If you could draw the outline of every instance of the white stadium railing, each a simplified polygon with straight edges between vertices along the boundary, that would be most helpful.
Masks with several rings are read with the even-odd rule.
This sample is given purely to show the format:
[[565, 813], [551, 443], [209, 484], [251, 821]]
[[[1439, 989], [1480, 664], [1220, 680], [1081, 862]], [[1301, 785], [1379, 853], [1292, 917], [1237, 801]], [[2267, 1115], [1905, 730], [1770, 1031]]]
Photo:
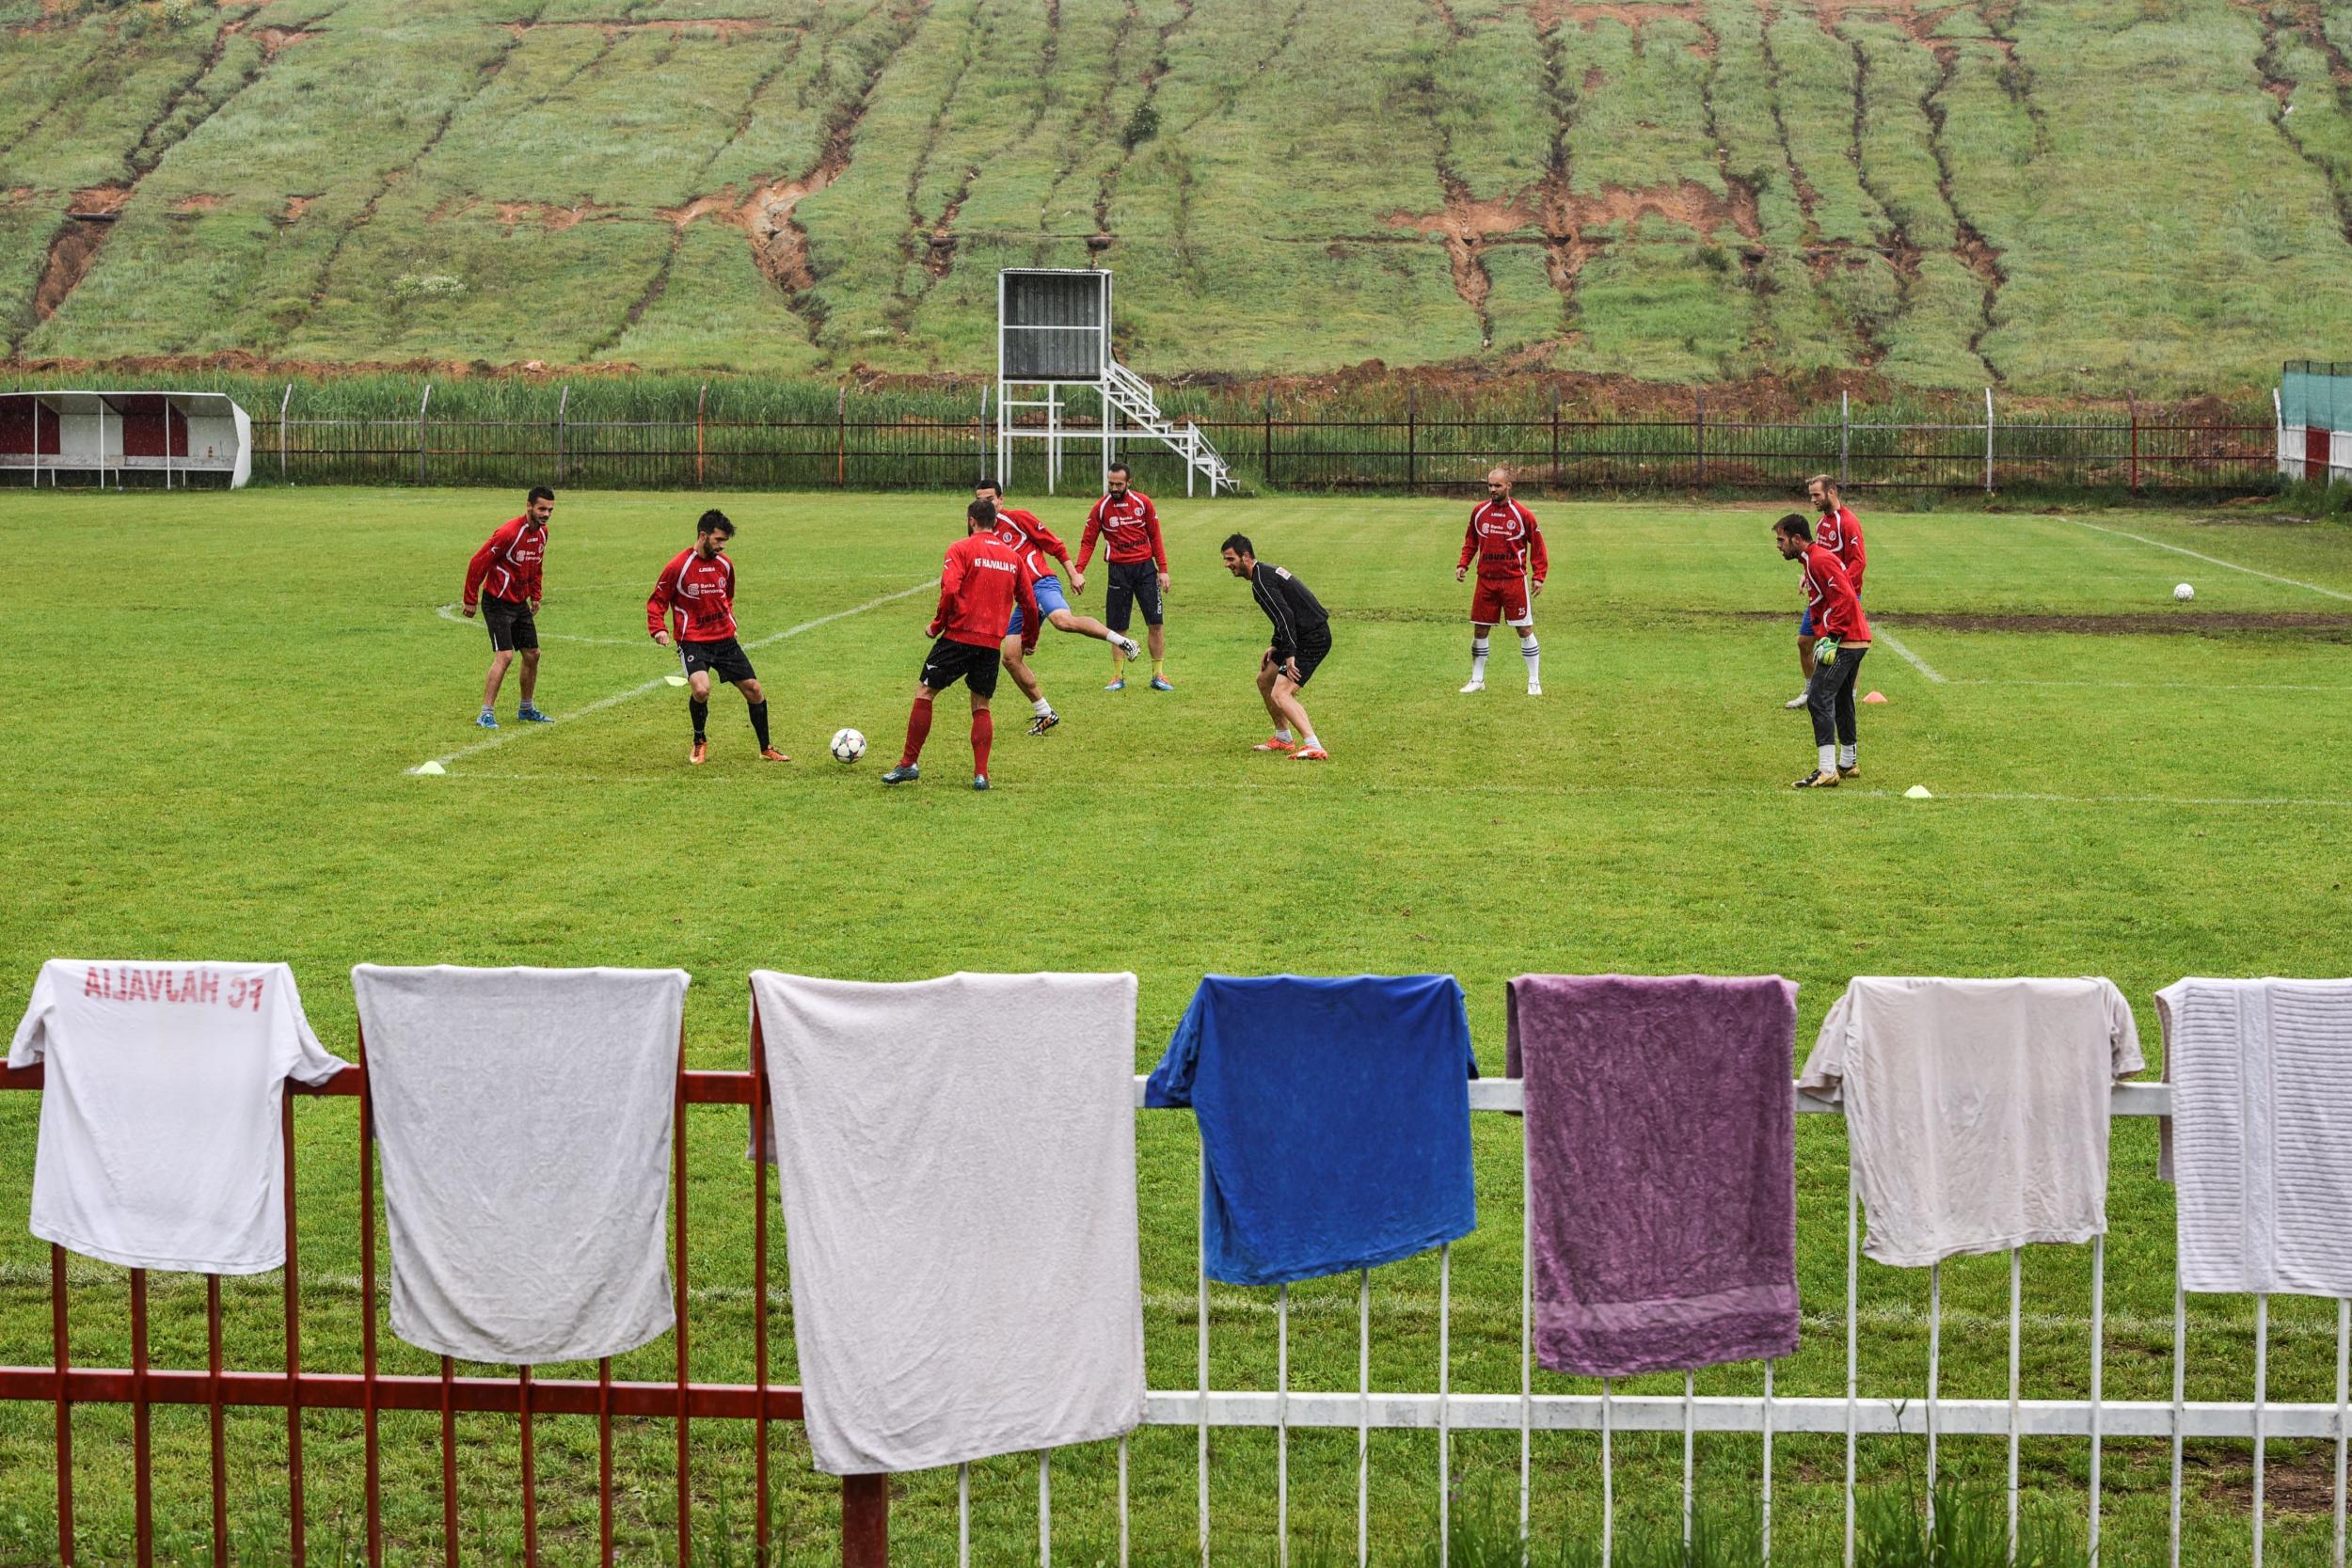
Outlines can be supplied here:
[[[1863, 1394], [1858, 1374], [1860, 1209], [1850, 1168], [1846, 1201], [1844, 1397], [1775, 1397], [1768, 1361], [1761, 1396], [1698, 1396], [1688, 1372], [1681, 1396], [1617, 1395], [1604, 1379], [1598, 1394], [1535, 1394], [1531, 1334], [1531, 1236], [1524, 1219], [1520, 1243], [1520, 1391], [1517, 1396], [1451, 1392], [1452, 1247], [1440, 1249], [1438, 1386], [1424, 1391], [1373, 1391], [1370, 1383], [1370, 1273], [1358, 1279], [1359, 1388], [1355, 1394], [1289, 1391], [1289, 1290], [1278, 1291], [1278, 1387], [1214, 1390], [1209, 1386], [1209, 1294], [1204, 1262], [1197, 1267], [1199, 1384], [1148, 1394], [1144, 1425], [1198, 1430], [1199, 1546], [1202, 1562], [1210, 1560], [1210, 1428], [1271, 1429], [1276, 1434], [1278, 1560], [1289, 1563], [1289, 1432], [1293, 1429], [1357, 1430], [1357, 1561], [1370, 1560], [1370, 1433], [1374, 1430], [1434, 1431], [1438, 1434], [1439, 1563], [1450, 1552], [1451, 1438], [1455, 1432], [1519, 1432], [1519, 1538], [1530, 1539], [1533, 1434], [1596, 1432], [1600, 1436], [1602, 1561], [1613, 1553], [1617, 1506], [1611, 1440], [1620, 1431], [1683, 1434], [1681, 1515], [1686, 1544], [1697, 1519], [1695, 1442], [1698, 1433], [1756, 1433], [1763, 1442], [1756, 1505], [1764, 1562], [1772, 1545], [1772, 1443], [1779, 1433], [1845, 1436], [1843, 1561], [1851, 1568], [1856, 1551], [1856, 1440], [1863, 1435], [1915, 1435], [1924, 1443], [1931, 1523], [1940, 1440], [1951, 1435], [2007, 1437], [2008, 1540], [2013, 1560], [2019, 1540], [2019, 1450], [2025, 1437], [2083, 1438], [2089, 1445], [2087, 1534], [2090, 1560], [2100, 1561], [2103, 1446], [2107, 1437], [2170, 1438], [2169, 1564], [2181, 1564], [2184, 1440], [2249, 1439], [2253, 1447], [2251, 1564], [2264, 1563], [2264, 1446], [2270, 1438], [2334, 1441], [2332, 1562], [2345, 1564], [2347, 1422], [2352, 1404], [2352, 1302], [2337, 1302], [2335, 1398], [2331, 1402], [2270, 1402], [2266, 1397], [2270, 1339], [2268, 1299], [2258, 1295], [2250, 1399], [2234, 1402], [2185, 1400], [2186, 1299], [2174, 1286], [2171, 1398], [2162, 1401], [2104, 1400], [2106, 1239], [2091, 1243], [2090, 1389], [2087, 1399], [2021, 1399], [2021, 1249], [2010, 1250], [2007, 1399], [1942, 1397], [1942, 1269], [1931, 1268], [1927, 1386], [1893, 1397]], [[2113, 1089], [2111, 1117], [2163, 1117], [2171, 1112], [2169, 1085], [2129, 1082]], [[1469, 1084], [1473, 1113], [1518, 1115], [1524, 1105], [1519, 1081], [1488, 1079]], [[1039, 1465], [1039, 1561], [1051, 1567], [1051, 1452]], [[1118, 1475], [1120, 1563], [1129, 1562], [1129, 1444], [1120, 1440]], [[970, 1564], [970, 1466], [958, 1473], [959, 1562]], [[1796, 1091], [1799, 1113], [1839, 1115], [1842, 1107]], [[1206, 1170], [1201, 1175], [1201, 1233], [1205, 1233]]]

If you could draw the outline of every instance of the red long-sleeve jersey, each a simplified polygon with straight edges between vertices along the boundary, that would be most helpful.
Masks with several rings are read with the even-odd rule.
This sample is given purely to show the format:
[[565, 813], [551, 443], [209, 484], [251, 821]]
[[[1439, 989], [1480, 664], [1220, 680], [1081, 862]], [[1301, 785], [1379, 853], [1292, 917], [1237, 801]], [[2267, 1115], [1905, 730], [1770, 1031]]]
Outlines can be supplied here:
[[547, 528], [524, 515], [502, 524], [470, 558], [462, 595], [464, 607], [474, 608], [483, 593], [503, 600], [535, 604], [542, 598], [542, 577]]
[[995, 647], [1003, 639], [1016, 602], [1024, 613], [1025, 643], [1034, 648], [1041, 617], [1034, 591], [1035, 575], [1022, 554], [992, 533], [970, 534], [948, 548], [944, 558], [938, 606], [930, 628], [930, 634], [973, 646]]
[[661, 571], [646, 607], [649, 636], [663, 631], [665, 614], [671, 619], [674, 638], [679, 641], [710, 642], [736, 637], [738, 627], [731, 607], [736, 577], [731, 560], [722, 551], [706, 560], [691, 547], [670, 561]]
[[1851, 579], [1834, 551], [1816, 541], [1809, 546], [1804, 559], [1803, 585], [1819, 632], [1845, 642], [1868, 642], [1872, 638]]
[[1023, 509], [999, 509], [998, 527], [993, 536], [1021, 555], [1034, 576], [1040, 578], [1055, 574], [1046, 562], [1049, 557], [1068, 568], [1069, 556], [1066, 545], [1032, 513]]
[[1832, 513], [1822, 516], [1815, 531], [1815, 541], [1837, 556], [1858, 595], [1862, 587], [1866, 563], [1863, 531], [1856, 515], [1841, 504]]
[[1548, 553], [1534, 514], [1516, 500], [1489, 499], [1473, 507], [1456, 569], [1469, 567], [1475, 556], [1481, 579], [1515, 581], [1531, 573], [1535, 582], [1544, 582], [1548, 574]]
[[1120, 496], [1104, 495], [1089, 512], [1076, 567], [1082, 573], [1092, 558], [1099, 538], [1106, 543], [1107, 558], [1112, 563], [1153, 562], [1158, 571], [1167, 571], [1167, 558], [1155, 509], [1149, 497], [1131, 489]]

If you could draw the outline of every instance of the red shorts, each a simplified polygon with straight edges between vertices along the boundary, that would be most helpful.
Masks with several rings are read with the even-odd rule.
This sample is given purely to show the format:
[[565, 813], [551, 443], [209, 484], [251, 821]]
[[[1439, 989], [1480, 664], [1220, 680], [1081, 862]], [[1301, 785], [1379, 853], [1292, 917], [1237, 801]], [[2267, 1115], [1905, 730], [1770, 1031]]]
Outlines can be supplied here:
[[1524, 578], [1490, 579], [1482, 576], [1477, 580], [1470, 610], [1470, 619], [1477, 625], [1490, 625], [1502, 622], [1522, 626], [1532, 622], [1528, 583]]

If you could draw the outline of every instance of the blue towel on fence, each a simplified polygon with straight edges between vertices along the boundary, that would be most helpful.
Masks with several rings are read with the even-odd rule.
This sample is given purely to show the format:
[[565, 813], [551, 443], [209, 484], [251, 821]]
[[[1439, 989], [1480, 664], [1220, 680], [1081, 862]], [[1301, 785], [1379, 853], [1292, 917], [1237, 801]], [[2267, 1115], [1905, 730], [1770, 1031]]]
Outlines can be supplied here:
[[1207, 1274], [1223, 1282], [1265, 1286], [1367, 1268], [1416, 1254], [1470, 1232], [1476, 1222], [1467, 1083], [1478, 1075], [1460, 986], [1451, 975], [1239, 978], [1206, 976], [1147, 1085], [1147, 1106], [1195, 1108], [1210, 1177], [1204, 1250]]

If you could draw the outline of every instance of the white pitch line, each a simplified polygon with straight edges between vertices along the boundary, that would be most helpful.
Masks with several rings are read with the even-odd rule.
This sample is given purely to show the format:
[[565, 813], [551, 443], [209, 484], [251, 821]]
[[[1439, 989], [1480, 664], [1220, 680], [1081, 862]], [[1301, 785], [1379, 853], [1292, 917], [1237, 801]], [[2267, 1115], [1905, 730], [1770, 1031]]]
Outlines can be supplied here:
[[1883, 626], [1872, 628], [1877, 639], [1912, 665], [1931, 683], [1946, 684], [1947, 678], [1932, 668]]
[[2277, 683], [2146, 682], [2041, 679], [1961, 678], [1949, 684], [1972, 687], [2006, 687], [2173, 690], [2178, 689], [2202, 691], [2352, 692], [2352, 685], [2306, 685]]
[[2074, 517], [2061, 516], [2058, 520], [2188, 557], [2220, 567], [2236, 571], [2284, 585], [2299, 588], [2340, 601], [2352, 602], [2352, 594], [2245, 566], [2178, 546]]
[[[1450, 784], [1401, 784], [1382, 781], [1367, 783], [1360, 794], [1339, 797], [1351, 802], [1395, 795], [1527, 795], [1732, 800], [1786, 797], [1793, 793], [1785, 787], [1681, 787], [1662, 785], [1571, 785], [1494, 783]], [[2128, 795], [1940, 791], [1933, 799], [1945, 801], [2030, 802], [2088, 806], [2156, 805], [2189, 807], [2352, 810], [2352, 799], [2285, 797], [2183, 797], [2149, 794]], [[1200, 780], [1134, 780], [1117, 785], [1121, 792], [1280, 792], [1299, 800], [1295, 792], [1319, 786], [1256, 781]], [[465, 776], [480, 782], [526, 782], [592, 785], [637, 784], [668, 785], [673, 780], [669, 774], [580, 775], [562, 771], [475, 771]], [[1104, 786], [1100, 779], [1006, 781], [992, 773], [993, 788], [998, 793], [1045, 792], [1071, 789], [1100, 791]], [[1848, 785], [1840, 792], [1876, 800], [1900, 800], [1900, 791]], [[739, 784], [751, 787], [753, 775], [720, 773], [707, 780], [708, 788]], [[1344, 786], [1336, 784], [1320, 786], [1327, 791]]]
[[[601, 645], [625, 645], [636, 642], [639, 639], [622, 638], [604, 638], [549, 632], [540, 632], [542, 641], [561, 641]], [[464, 616], [456, 605], [447, 604], [437, 607], [437, 613], [444, 620], [462, 626], [472, 624], [477, 625]]]
[[[936, 585], [929, 578], [903, 589], [873, 599], [850, 609], [818, 617], [745, 644], [746, 651], [760, 648], [914, 594]], [[579, 720], [668, 686], [666, 675], [595, 701], [571, 712], [554, 717], [558, 724]], [[501, 732], [430, 760], [446, 768], [450, 763], [497, 748], [522, 732], [518, 729]], [[417, 775], [423, 765], [404, 769], [407, 775]]]

